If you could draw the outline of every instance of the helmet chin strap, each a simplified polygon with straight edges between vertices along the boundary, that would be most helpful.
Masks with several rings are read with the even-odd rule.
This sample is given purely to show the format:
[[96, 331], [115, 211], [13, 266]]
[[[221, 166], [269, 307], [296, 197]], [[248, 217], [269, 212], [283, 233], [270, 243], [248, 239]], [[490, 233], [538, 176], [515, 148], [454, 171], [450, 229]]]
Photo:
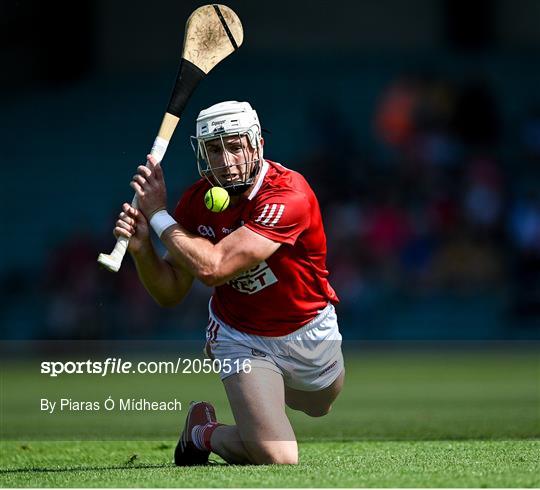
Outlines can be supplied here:
[[260, 158], [255, 162], [253, 164], [253, 168], [252, 168], [246, 183], [235, 186], [232, 190], [227, 189], [227, 192], [232, 196], [239, 196], [248, 190], [254, 183], [261, 168], [261, 160]]
[[243, 193], [247, 191], [251, 184], [238, 184], [240, 185], [235, 185], [234, 188], [228, 188], [226, 189], [228, 193], [231, 197], [234, 197], [242, 195]]
[[230, 196], [238, 196], [246, 192], [253, 184], [258, 174], [261, 167], [260, 163], [261, 159], [258, 159], [254, 164], [249, 176], [246, 180], [246, 182], [238, 185], [232, 184], [231, 188], [225, 187]]

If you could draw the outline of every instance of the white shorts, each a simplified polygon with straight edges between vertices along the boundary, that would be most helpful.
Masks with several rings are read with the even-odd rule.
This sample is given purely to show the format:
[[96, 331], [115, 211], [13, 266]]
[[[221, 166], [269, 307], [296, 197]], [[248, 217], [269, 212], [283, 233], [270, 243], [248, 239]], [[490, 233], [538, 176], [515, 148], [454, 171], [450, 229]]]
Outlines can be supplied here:
[[304, 326], [288, 335], [280, 337], [257, 336], [239, 331], [224, 323], [213, 314], [211, 307], [208, 308], [210, 316], [207, 334], [206, 354], [220, 361], [223, 366], [225, 361], [236, 368], [226, 372], [222, 369], [220, 375], [222, 380], [238, 372], [237, 368], [242, 366], [245, 361], [252, 368], [267, 368], [282, 375], [285, 385], [293, 389], [308, 391], [316, 391], [326, 388], [336, 379], [343, 369], [344, 362], [341, 350], [342, 337], [338, 328], [337, 318], [334, 306], [329, 303], [314, 319]]

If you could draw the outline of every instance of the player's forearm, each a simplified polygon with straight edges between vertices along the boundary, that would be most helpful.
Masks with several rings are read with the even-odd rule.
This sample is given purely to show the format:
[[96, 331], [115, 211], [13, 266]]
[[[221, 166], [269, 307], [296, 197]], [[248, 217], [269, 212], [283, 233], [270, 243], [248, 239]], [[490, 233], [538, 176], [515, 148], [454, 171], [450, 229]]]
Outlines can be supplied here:
[[161, 239], [172, 257], [185, 267], [192, 275], [208, 286], [216, 286], [221, 280], [221, 264], [222, 258], [219, 248], [206, 239], [192, 234], [179, 225], [176, 225], [171, 227], [162, 234]]
[[137, 253], [132, 254], [137, 270], [140, 279], [146, 290], [160, 306], [173, 306], [177, 304], [182, 300], [189, 290], [193, 279], [187, 275], [180, 278], [178, 274], [168, 262], [157, 255], [152, 245], [149, 247]]

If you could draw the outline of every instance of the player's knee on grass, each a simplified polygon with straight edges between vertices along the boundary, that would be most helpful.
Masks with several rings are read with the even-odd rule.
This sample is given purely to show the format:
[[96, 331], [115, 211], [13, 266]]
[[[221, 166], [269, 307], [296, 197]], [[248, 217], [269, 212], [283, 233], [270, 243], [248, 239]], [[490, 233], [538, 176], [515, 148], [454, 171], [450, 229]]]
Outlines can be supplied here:
[[289, 465], [294, 465], [298, 464], [298, 449], [295, 441], [267, 441], [263, 442], [243, 442], [250, 456], [251, 461], [255, 464], [262, 465], [270, 464]]

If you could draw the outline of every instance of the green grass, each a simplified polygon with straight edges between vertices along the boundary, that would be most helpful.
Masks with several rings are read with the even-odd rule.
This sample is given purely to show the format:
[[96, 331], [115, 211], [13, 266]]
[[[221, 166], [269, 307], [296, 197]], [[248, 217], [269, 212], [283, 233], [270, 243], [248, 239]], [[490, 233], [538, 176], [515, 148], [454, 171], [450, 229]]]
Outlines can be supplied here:
[[[191, 399], [206, 398], [216, 402], [219, 417], [226, 422], [232, 421], [221, 386], [215, 376], [167, 377], [133, 378], [131, 385], [126, 377], [92, 378], [68, 377], [51, 380], [36, 374], [35, 365], [18, 363], [2, 366], [2, 441], [0, 445], [0, 485], [15, 487], [256, 487], [260, 486], [281, 487], [540, 487], [538, 464], [540, 449], [540, 373], [537, 351], [498, 351], [488, 352], [376, 352], [346, 355], [347, 373], [346, 386], [332, 413], [320, 419], [312, 419], [300, 413], [289, 413], [300, 443], [300, 465], [293, 467], [227, 466], [216, 457], [215, 464], [201, 468], [176, 468], [170, 463], [173, 448], [185, 413], [80, 413], [44, 415], [35, 407], [40, 396], [68, 396], [86, 399], [110, 394], [114, 396], [143, 394], [150, 399], [170, 399], [173, 393], [186, 404]], [[68, 436], [87, 440], [67, 441]]]
[[[263, 466], [230, 466], [219, 464], [198, 468], [177, 468], [169, 463], [173, 445], [148, 441], [103, 443], [93, 442], [40, 442], [27, 445], [4, 443], [3, 450], [9, 451], [10, 471], [0, 473], [4, 486], [53, 487], [144, 487], [148, 486], [171, 487], [256, 487], [260, 486], [327, 487], [393, 487], [397, 486], [416, 487], [430, 486], [451, 487], [534, 487], [540, 484], [538, 473], [538, 455], [540, 443], [532, 441], [421, 441], [384, 441], [305, 443], [301, 445], [301, 464], [297, 467]], [[132, 463], [128, 462], [135, 453], [137, 457]]]
[[[417, 487], [429, 486], [452, 487], [534, 487], [540, 484], [538, 473], [538, 455], [540, 443], [533, 441], [398, 441], [383, 441], [304, 443], [301, 447], [301, 464], [296, 467], [267, 466], [263, 467], [214, 465], [202, 468], [175, 468], [169, 462], [173, 444], [147, 441], [102, 443], [94, 442], [40, 442], [23, 446], [13, 443], [3, 443], [2, 449], [9, 452], [10, 470], [0, 473], [3, 486], [53, 487], [127, 487], [131, 486], [188, 487], [246, 487], [270, 486], [275, 487], [328, 487], [337, 486], [376, 487], [396, 486]], [[135, 453], [137, 457], [133, 463], [128, 462]]]

